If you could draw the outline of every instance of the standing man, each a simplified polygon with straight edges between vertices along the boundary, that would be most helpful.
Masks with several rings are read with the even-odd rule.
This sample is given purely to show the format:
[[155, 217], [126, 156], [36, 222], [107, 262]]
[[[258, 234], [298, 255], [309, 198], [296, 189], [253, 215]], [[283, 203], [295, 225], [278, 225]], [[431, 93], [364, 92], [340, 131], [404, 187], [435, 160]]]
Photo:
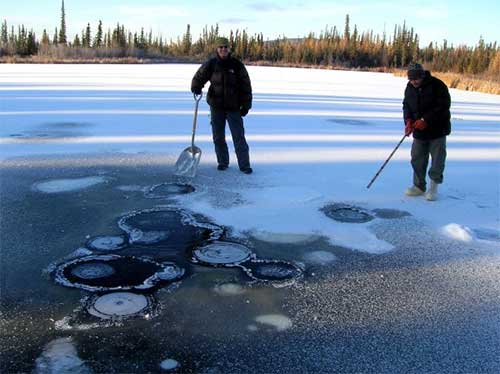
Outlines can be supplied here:
[[[411, 63], [408, 68], [408, 82], [404, 95], [403, 107], [406, 137], [412, 133], [414, 138], [411, 150], [411, 163], [413, 170], [413, 186], [406, 190], [406, 196], [414, 196], [425, 195], [426, 199], [430, 201], [436, 200], [438, 185], [442, 183], [446, 157], [446, 136], [450, 134], [451, 129], [450, 118], [450, 96], [447, 86], [440, 80], [432, 76], [429, 71], [424, 70], [423, 65], [416, 63]], [[426, 191], [426, 174], [430, 154], [432, 161], [428, 174], [430, 178], [430, 188]]]
[[242, 62], [231, 56], [229, 49], [229, 42], [227, 38], [219, 37], [216, 41], [216, 55], [204, 63], [194, 75], [191, 85], [191, 91], [195, 94], [199, 95], [207, 81], [211, 82], [207, 96], [207, 101], [210, 107], [212, 132], [218, 164], [217, 169], [222, 171], [227, 169], [229, 165], [229, 157], [228, 148], [225, 138], [225, 124], [227, 119], [231, 133], [238, 162], [239, 169], [246, 174], [251, 174], [253, 170], [250, 166], [249, 148], [245, 138], [245, 133], [243, 123], [243, 117], [248, 113], [252, 106], [252, 93], [251, 82], [247, 70]]

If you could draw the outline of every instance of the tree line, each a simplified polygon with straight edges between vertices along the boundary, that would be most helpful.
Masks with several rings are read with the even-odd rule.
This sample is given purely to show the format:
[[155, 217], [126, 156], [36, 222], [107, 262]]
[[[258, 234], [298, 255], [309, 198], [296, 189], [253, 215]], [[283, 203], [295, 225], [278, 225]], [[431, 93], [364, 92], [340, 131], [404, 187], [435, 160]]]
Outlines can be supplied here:
[[497, 78], [500, 74], [500, 49], [496, 42], [487, 44], [481, 37], [475, 46], [460, 45], [456, 47], [444, 40], [439, 46], [435, 41], [424, 47], [419, 46], [419, 37], [413, 28], [406, 25], [396, 25], [392, 33], [379, 35], [369, 31], [360, 32], [355, 24], [353, 28], [348, 14], [342, 31], [336, 27], [326, 28], [318, 34], [312, 33], [302, 38], [290, 39], [283, 36], [273, 40], [265, 40], [262, 33], [251, 35], [245, 30], [231, 30], [228, 35], [221, 35], [218, 25], [203, 28], [201, 35], [195, 40], [188, 24], [184, 35], [168, 41], [161, 36], [153, 36], [152, 31], [131, 32], [119, 23], [112, 29], [104, 30], [101, 20], [93, 30], [90, 23], [70, 41], [67, 36], [64, 4], [63, 0], [61, 10], [61, 23], [51, 36], [45, 29], [40, 39], [23, 25], [9, 28], [6, 20], [1, 24], [0, 43], [0, 56], [39, 56], [51, 59], [88, 59], [132, 57], [142, 59], [168, 59], [176, 61], [201, 61], [214, 52], [216, 37], [225, 36], [229, 39], [233, 54], [247, 62], [294, 65], [323, 66], [350, 69], [382, 68], [386, 69], [406, 67], [411, 61], [419, 61], [432, 70], [476, 75], [481, 74]]

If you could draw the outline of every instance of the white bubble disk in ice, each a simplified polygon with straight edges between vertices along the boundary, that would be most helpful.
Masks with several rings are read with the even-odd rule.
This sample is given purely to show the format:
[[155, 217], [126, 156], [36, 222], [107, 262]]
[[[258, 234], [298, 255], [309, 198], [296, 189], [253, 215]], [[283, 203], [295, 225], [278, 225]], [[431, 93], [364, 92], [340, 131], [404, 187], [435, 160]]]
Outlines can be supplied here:
[[79, 278], [84, 279], [96, 279], [106, 277], [111, 275], [115, 273], [115, 269], [111, 266], [107, 264], [103, 263], [84, 263], [77, 266], [71, 270], [72, 275]]
[[214, 292], [222, 296], [231, 296], [240, 295], [244, 293], [245, 293], [245, 289], [240, 285], [235, 283], [223, 283], [225, 284], [221, 284], [214, 287]]
[[137, 294], [129, 292], [114, 292], [98, 297], [89, 308], [88, 311], [90, 314], [103, 319], [108, 319], [133, 315], [141, 312], [149, 306], [149, 302], [147, 297], [141, 294]]
[[99, 236], [89, 241], [88, 244], [91, 248], [100, 251], [110, 251], [117, 250], [122, 248], [126, 245], [126, 241], [124, 237], [118, 236]]
[[177, 279], [183, 276], [185, 271], [185, 270], [172, 263], [163, 263], [164, 267], [165, 268], [161, 271], [156, 273], [157, 277], [160, 279], [165, 281]]
[[181, 366], [180, 365], [179, 362], [173, 359], [164, 359], [160, 364], [161, 369], [166, 370], [172, 370], [177, 368]]
[[222, 265], [237, 264], [247, 260], [252, 256], [252, 252], [246, 247], [237, 243], [223, 242], [217, 241], [213, 243], [197, 249], [193, 251], [194, 257], [198, 260], [205, 263], [217, 265]]
[[326, 265], [335, 261], [336, 260], [336, 256], [330, 252], [321, 250], [317, 250], [319, 251], [314, 251], [304, 254], [304, 260], [307, 262], [319, 265]]
[[52, 180], [44, 182], [39, 182], [34, 184], [34, 189], [45, 193], [53, 193], [68, 192], [80, 190], [90, 187], [94, 185], [106, 182], [108, 178], [101, 176], [92, 176], [88, 177], [69, 179], [60, 179]]
[[283, 315], [279, 314], [270, 314], [266, 315], [261, 315], [255, 318], [255, 321], [262, 324], [267, 325], [274, 327], [278, 331], [284, 331], [292, 327], [292, 321], [287, 317]]

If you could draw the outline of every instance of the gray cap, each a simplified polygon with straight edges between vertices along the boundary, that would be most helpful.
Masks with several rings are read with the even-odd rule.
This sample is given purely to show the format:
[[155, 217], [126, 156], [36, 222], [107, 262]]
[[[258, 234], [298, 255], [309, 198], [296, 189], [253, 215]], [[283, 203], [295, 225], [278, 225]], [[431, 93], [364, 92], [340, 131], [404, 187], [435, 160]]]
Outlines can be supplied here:
[[425, 75], [425, 71], [422, 65], [418, 63], [410, 63], [407, 70], [408, 78], [410, 80], [423, 78]]

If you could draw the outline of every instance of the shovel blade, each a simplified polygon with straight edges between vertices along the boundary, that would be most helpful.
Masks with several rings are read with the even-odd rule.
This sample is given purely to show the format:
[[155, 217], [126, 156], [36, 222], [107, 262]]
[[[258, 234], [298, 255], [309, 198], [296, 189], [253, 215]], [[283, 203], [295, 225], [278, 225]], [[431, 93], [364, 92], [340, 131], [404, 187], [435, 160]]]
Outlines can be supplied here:
[[198, 165], [200, 161], [201, 155], [201, 149], [195, 146], [185, 149], [180, 155], [175, 165], [175, 175], [180, 176], [193, 178], [196, 174]]

